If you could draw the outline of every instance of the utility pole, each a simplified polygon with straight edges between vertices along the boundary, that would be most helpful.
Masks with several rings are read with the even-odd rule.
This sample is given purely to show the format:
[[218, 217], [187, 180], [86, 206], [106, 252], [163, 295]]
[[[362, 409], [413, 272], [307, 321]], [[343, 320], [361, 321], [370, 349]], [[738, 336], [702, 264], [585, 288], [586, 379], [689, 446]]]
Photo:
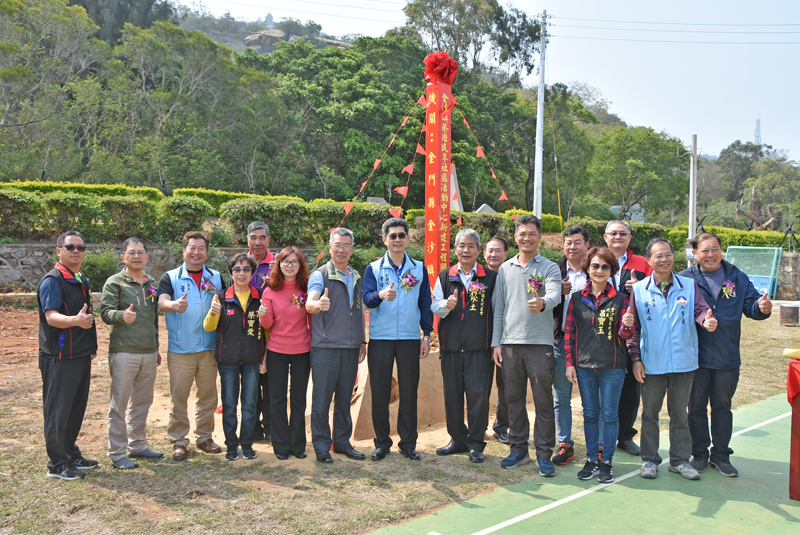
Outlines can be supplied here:
[[689, 224], [688, 235], [689, 239], [694, 239], [696, 235], [697, 213], [696, 215], [697, 189], [697, 135], [693, 133], [691, 144], [690, 182], [689, 203]]
[[536, 132], [536, 156], [534, 174], [533, 209], [534, 215], [541, 219], [542, 215], [542, 185], [543, 151], [544, 102], [545, 92], [545, 64], [547, 31], [546, 30], [546, 9], [542, 13], [540, 50], [539, 81]]

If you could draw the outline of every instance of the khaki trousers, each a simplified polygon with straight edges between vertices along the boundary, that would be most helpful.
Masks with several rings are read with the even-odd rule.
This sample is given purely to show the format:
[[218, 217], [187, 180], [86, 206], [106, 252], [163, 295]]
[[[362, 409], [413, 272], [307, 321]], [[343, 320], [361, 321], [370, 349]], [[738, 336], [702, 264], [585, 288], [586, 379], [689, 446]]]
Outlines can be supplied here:
[[214, 414], [218, 401], [216, 382], [217, 371], [214, 360], [214, 350], [192, 353], [178, 353], [168, 352], [168, 359], [167, 363], [170, 376], [170, 386], [171, 402], [168, 432], [170, 442], [177, 446], [188, 446], [190, 426], [187, 404], [193, 381], [196, 385], [195, 436], [198, 443], [211, 438], [214, 430]]
[[146, 422], [149, 409], [153, 401], [154, 387], [157, 371], [157, 352], [143, 354], [127, 353], [109, 353], [108, 361], [111, 378], [110, 395], [110, 404], [108, 414], [108, 456], [114, 461], [126, 456], [126, 448], [135, 453], [143, 450], [147, 447], [146, 430]]

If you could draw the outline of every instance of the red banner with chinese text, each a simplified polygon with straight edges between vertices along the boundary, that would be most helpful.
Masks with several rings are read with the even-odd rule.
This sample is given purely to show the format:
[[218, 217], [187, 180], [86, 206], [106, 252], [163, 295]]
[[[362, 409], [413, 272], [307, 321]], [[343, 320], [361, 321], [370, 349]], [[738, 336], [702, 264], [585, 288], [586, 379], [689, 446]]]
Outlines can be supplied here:
[[425, 262], [429, 277], [431, 288], [435, 285], [436, 277], [440, 271], [449, 267], [450, 255], [450, 194], [451, 144], [451, 115], [449, 109], [453, 101], [450, 85], [438, 82], [427, 84], [426, 122], [427, 126], [426, 140], [425, 191]]

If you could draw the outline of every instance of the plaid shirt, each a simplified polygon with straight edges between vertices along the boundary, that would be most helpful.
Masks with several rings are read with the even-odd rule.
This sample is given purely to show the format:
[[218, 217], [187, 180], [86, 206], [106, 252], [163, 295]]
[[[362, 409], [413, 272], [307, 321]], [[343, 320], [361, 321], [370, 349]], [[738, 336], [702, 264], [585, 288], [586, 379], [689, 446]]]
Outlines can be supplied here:
[[[575, 360], [576, 348], [575, 343], [576, 333], [574, 311], [575, 296], [573, 296], [568, 308], [564, 331], [565, 335], [564, 355], [566, 366], [575, 366]], [[596, 297], [592, 294], [591, 289], [592, 281], [588, 280], [584, 289], [580, 291], [580, 297], [582, 301], [590, 305], [596, 310], [605, 297], [609, 299], [616, 297], [617, 293], [612, 284], [607, 284], [606, 288]], [[621, 339], [628, 339], [634, 334], [634, 327], [626, 327], [622, 324], [618, 334]], [[629, 298], [626, 298], [623, 305], [623, 311], [627, 311], [629, 304]]]

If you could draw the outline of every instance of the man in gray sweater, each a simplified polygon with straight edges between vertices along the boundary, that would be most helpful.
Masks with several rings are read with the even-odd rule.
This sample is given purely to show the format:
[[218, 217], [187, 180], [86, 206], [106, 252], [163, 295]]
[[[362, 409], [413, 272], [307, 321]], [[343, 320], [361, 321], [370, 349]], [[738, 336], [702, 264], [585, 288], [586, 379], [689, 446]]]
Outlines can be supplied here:
[[556, 436], [552, 387], [555, 373], [555, 363], [553, 354], [554, 334], [554, 319], [552, 311], [561, 301], [561, 276], [557, 264], [542, 257], [537, 251], [541, 238], [541, 222], [536, 216], [526, 215], [516, 219], [514, 236], [519, 248], [519, 254], [506, 262], [499, 269], [495, 292], [493, 335], [492, 343], [494, 363], [502, 367], [508, 406], [510, 455], [500, 463], [503, 468], [513, 469], [520, 465], [529, 463], [528, 442], [530, 427], [526, 406], [527, 382], [531, 383], [536, 414], [534, 429], [534, 439], [540, 476], [550, 477], [556, 474], [551, 458]]

